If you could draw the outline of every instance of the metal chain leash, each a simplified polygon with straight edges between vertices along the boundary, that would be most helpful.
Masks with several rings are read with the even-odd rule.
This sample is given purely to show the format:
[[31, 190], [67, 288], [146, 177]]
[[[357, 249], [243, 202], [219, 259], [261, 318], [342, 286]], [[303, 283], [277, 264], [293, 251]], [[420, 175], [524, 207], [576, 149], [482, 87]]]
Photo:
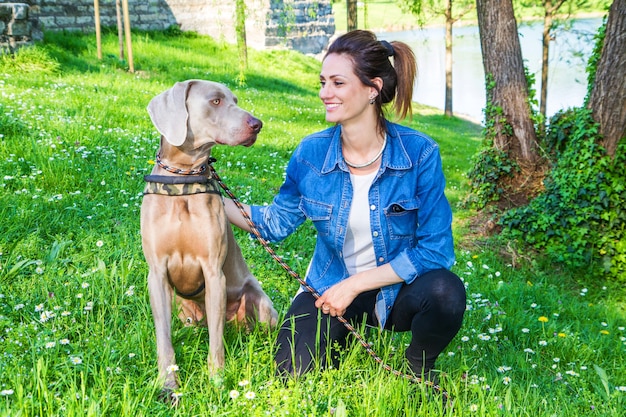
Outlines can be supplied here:
[[[275, 252], [261, 235], [257, 228], [239, 200], [231, 191], [225, 183], [220, 178], [212, 164], [216, 161], [215, 158], [210, 158], [208, 162], [209, 169], [212, 176], [218, 183], [223, 190], [239, 209], [252, 232], [263, 247], [280, 266], [290, 275], [294, 278], [308, 291], [313, 295], [315, 299], [320, 298], [320, 294], [304, 280], [279, 256]], [[371, 346], [357, 330], [342, 316], [336, 316], [337, 320], [341, 322], [345, 327], [360, 343], [371, 357], [387, 371], [391, 372], [393, 375], [401, 377], [415, 383], [424, 384], [441, 393], [449, 407], [453, 404], [450, 395], [440, 385], [420, 377], [399, 371], [393, 368], [388, 364], [375, 352]]]

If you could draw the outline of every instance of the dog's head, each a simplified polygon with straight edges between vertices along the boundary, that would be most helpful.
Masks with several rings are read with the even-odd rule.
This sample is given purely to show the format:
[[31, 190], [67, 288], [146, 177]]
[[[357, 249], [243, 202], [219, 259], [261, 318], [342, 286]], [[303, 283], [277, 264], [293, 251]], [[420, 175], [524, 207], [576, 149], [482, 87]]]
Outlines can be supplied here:
[[189, 141], [191, 147], [196, 148], [218, 144], [252, 146], [255, 141], [262, 127], [262, 122], [238, 106], [236, 97], [227, 87], [219, 83], [201, 80], [188, 80], [183, 82], [178, 82], [171, 88], [153, 98], [147, 108], [152, 121], [155, 127], [168, 143], [174, 146], [180, 146]]

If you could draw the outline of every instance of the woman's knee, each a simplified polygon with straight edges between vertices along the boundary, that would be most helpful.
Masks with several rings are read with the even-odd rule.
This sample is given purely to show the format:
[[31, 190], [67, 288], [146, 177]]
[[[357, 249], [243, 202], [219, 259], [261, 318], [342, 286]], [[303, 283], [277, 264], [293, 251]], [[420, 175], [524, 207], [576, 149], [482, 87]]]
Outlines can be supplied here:
[[429, 272], [418, 279], [426, 279], [430, 281], [429, 289], [432, 302], [441, 307], [457, 310], [461, 308], [464, 312], [466, 305], [466, 290], [463, 282], [454, 272], [444, 269]]

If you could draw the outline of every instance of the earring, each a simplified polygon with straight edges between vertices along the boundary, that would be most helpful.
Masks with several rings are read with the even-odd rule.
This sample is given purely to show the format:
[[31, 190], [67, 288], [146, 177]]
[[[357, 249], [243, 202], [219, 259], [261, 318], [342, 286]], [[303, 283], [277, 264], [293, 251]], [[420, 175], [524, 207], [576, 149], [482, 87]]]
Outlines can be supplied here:
[[371, 96], [369, 102], [370, 105], [373, 105], [375, 102], [376, 96], [374, 95], [375, 96]]

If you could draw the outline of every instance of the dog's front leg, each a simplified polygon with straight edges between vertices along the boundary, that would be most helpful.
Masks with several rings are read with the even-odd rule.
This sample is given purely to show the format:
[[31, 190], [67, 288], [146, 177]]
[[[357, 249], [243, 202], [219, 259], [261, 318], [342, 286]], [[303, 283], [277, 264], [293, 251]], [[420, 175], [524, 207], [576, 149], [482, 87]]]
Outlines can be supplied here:
[[178, 387], [175, 356], [172, 340], [171, 326], [172, 322], [172, 293], [165, 273], [160, 273], [151, 269], [148, 276], [148, 287], [155, 328], [159, 379], [163, 384], [163, 388], [161, 396], [164, 400], [175, 403], [177, 398], [173, 394]]
[[206, 275], [206, 289], [205, 296], [206, 314], [209, 337], [209, 353], [207, 358], [209, 373], [214, 376], [225, 365], [224, 341], [223, 337], [224, 333], [227, 301], [226, 290], [226, 279], [220, 268], [212, 271], [211, 275]]

